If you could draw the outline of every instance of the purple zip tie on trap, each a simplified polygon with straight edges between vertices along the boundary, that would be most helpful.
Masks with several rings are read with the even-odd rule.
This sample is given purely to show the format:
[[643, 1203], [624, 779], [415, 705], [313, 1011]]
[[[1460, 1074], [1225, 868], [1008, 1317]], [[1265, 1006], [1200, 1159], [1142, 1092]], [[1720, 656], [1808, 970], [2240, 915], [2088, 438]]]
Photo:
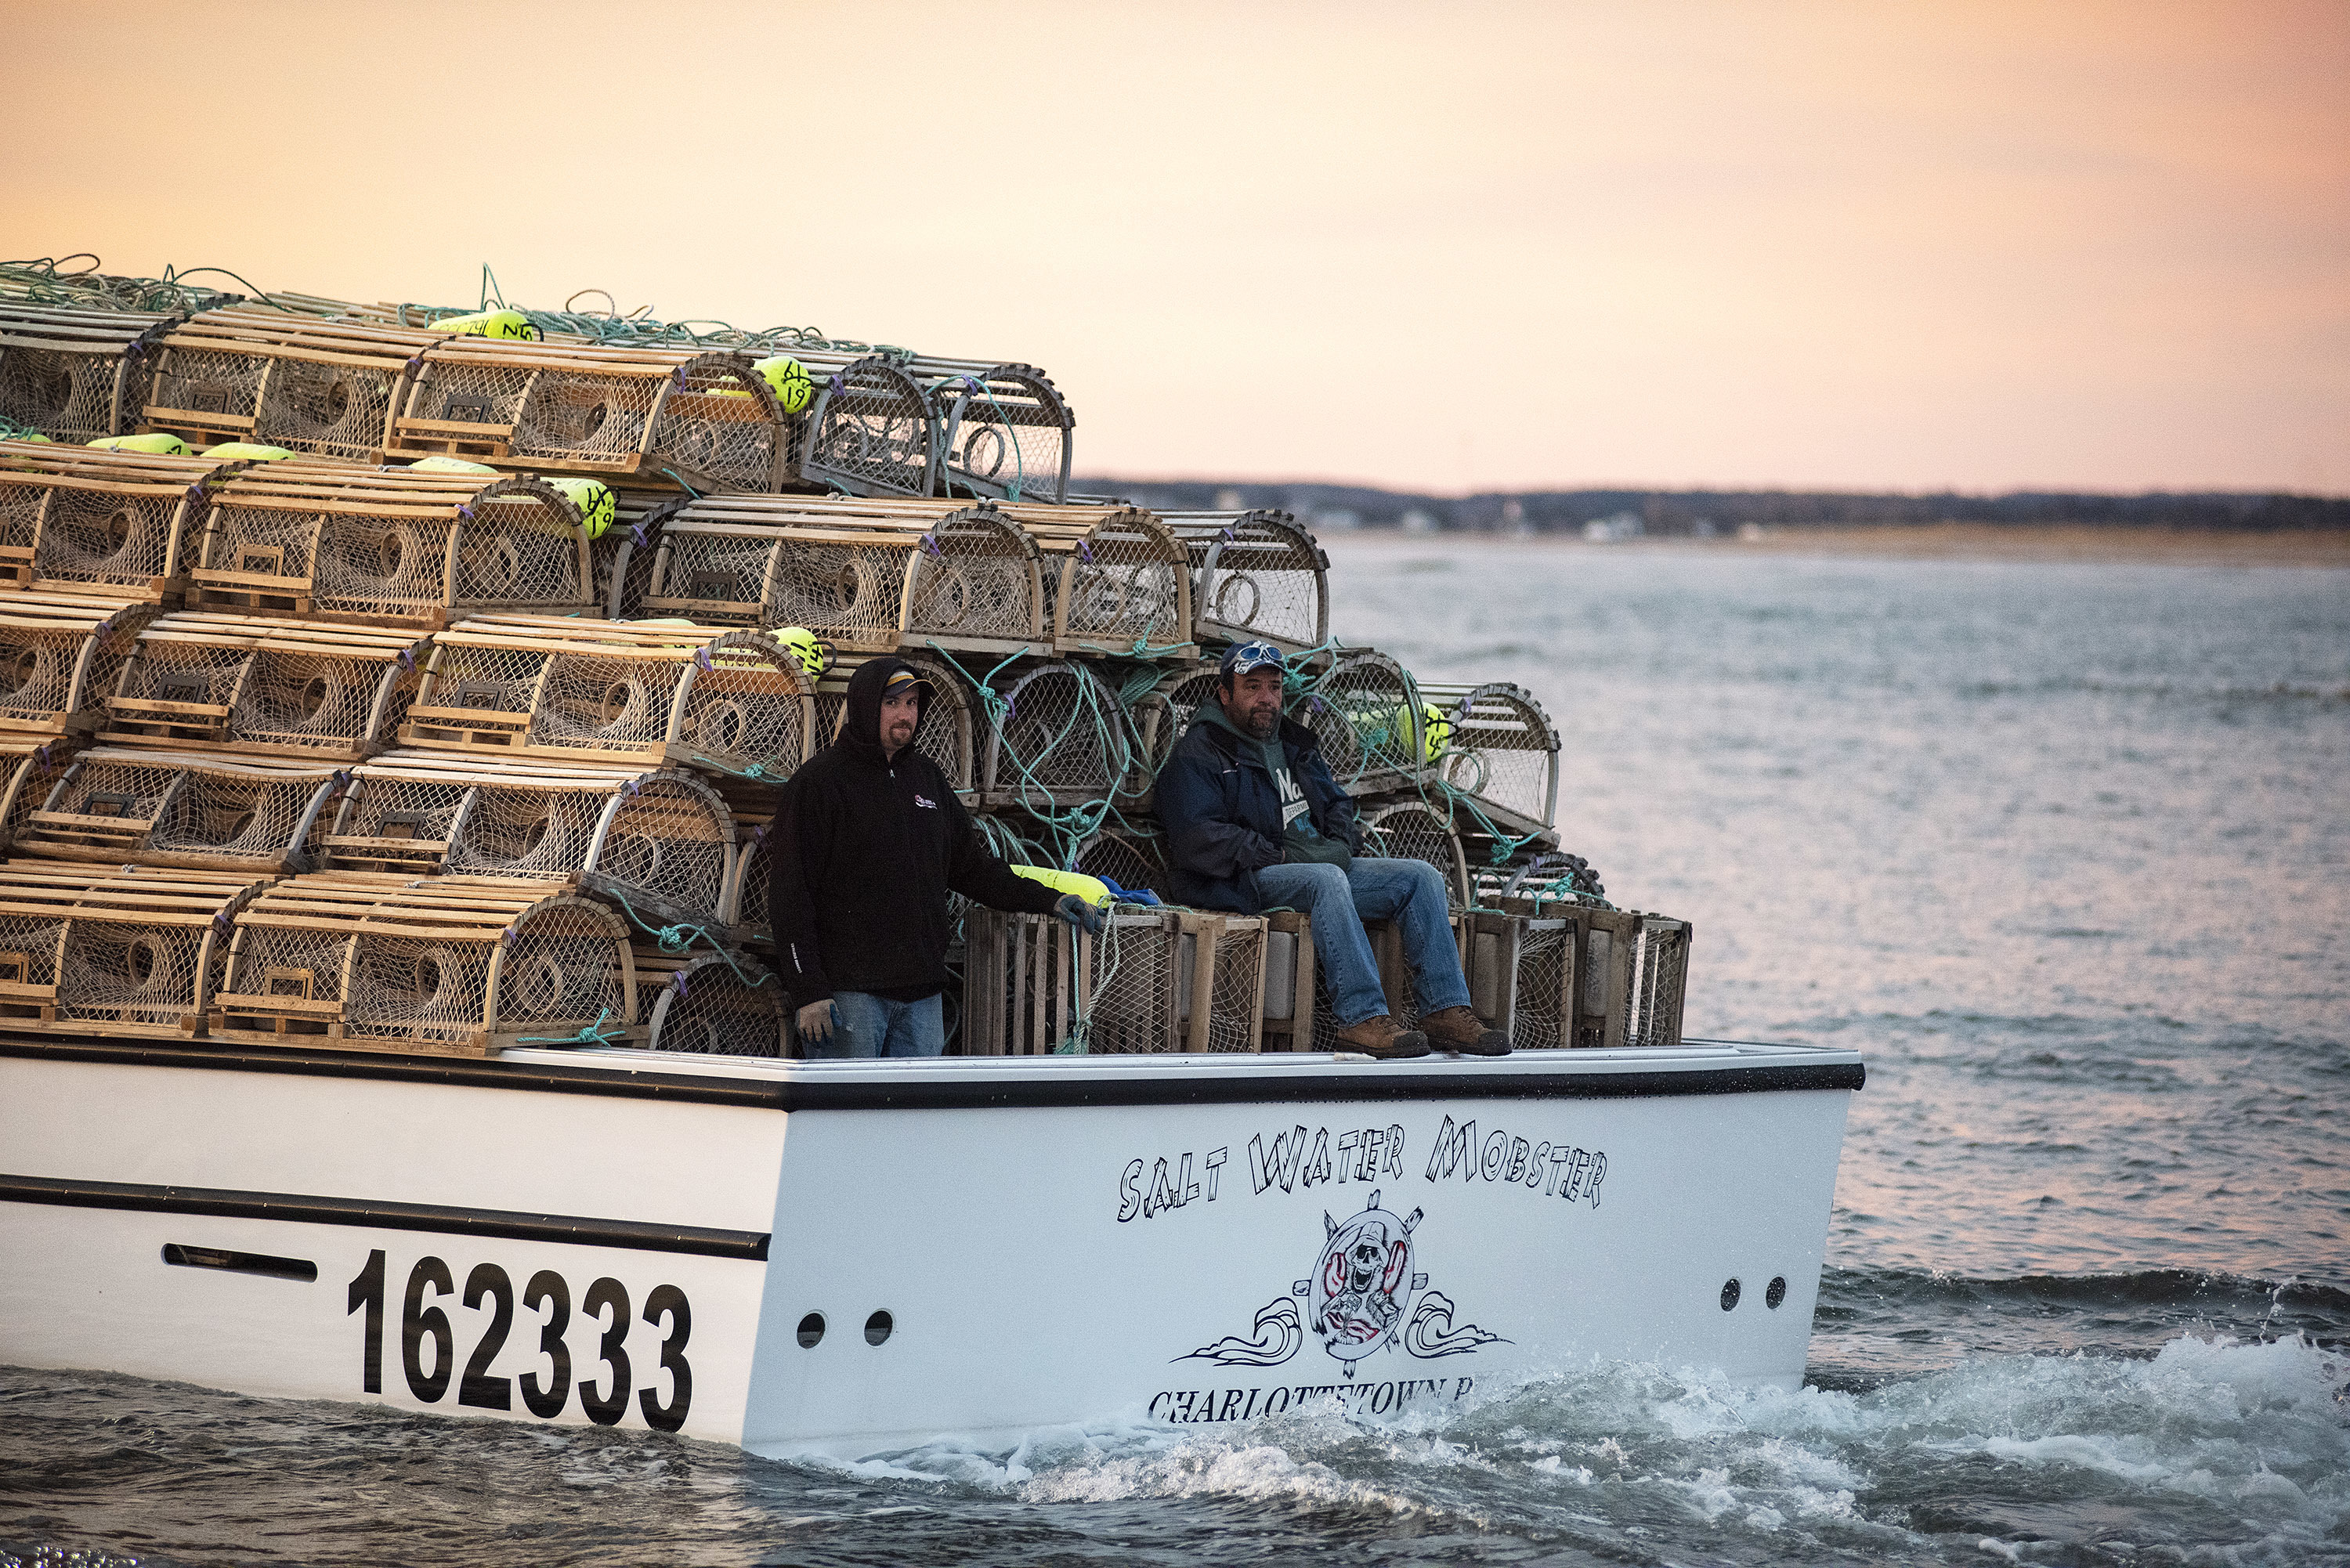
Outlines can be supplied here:
[[687, 997], [689, 986], [686, 972], [681, 970], [674, 974], [674, 986], [677, 996], [681, 1001]]
[[1088, 543], [1081, 540], [1080, 545], [1080, 553], [1081, 558], [1085, 564], [1089, 566], [1094, 564]]

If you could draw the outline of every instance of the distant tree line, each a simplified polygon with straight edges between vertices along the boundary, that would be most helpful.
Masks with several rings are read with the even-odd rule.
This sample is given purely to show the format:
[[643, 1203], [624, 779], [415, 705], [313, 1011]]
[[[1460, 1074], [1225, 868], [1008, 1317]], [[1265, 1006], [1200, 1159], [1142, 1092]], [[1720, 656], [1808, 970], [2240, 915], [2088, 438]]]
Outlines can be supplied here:
[[1642, 534], [1671, 535], [1731, 533], [1747, 524], [1778, 527], [1856, 527], [1955, 523], [2039, 526], [2054, 524], [2262, 532], [2350, 529], [2350, 499], [2271, 493], [2152, 493], [2133, 495], [2022, 491], [2000, 495], [1864, 493], [1827, 492], [1596, 489], [1482, 494], [1448, 498], [1335, 484], [1135, 481], [1096, 478], [1073, 481], [1073, 491], [1123, 497], [1159, 511], [1268, 507], [1289, 511], [1323, 527], [1411, 528], [1551, 533], [1581, 532], [1586, 524], [1638, 518]]

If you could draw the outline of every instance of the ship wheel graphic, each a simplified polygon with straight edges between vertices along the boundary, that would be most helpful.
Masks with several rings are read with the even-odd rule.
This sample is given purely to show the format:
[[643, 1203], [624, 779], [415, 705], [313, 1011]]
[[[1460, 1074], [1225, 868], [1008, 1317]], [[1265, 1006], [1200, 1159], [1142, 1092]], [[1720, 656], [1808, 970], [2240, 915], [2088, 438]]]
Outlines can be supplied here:
[[1395, 1343], [1406, 1322], [1412, 1295], [1427, 1286], [1428, 1274], [1413, 1271], [1412, 1231], [1422, 1218], [1422, 1210], [1402, 1218], [1380, 1207], [1381, 1194], [1374, 1189], [1365, 1208], [1342, 1224], [1325, 1214], [1326, 1241], [1311, 1278], [1295, 1282], [1291, 1293], [1306, 1299], [1309, 1326], [1330, 1355], [1345, 1363], [1345, 1376], [1355, 1376], [1358, 1360]]

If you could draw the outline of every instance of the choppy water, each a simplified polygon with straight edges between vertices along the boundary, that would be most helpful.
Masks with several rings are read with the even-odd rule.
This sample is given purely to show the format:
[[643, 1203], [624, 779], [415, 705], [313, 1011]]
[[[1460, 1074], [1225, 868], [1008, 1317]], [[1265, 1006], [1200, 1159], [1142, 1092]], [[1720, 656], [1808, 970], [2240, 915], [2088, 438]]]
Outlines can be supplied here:
[[1338, 632], [1390, 649], [1428, 679], [1506, 678], [1533, 688], [1568, 731], [1562, 820], [1618, 901], [1696, 922], [1692, 1033], [1859, 1044], [1872, 1064], [1847, 1139], [1807, 1386], [1798, 1395], [1734, 1391], [1687, 1367], [1579, 1367], [1417, 1425], [1284, 1416], [1209, 1438], [1116, 1426], [1035, 1433], [1014, 1452], [931, 1447], [851, 1469], [800, 1468], [646, 1435], [442, 1422], [352, 1407], [262, 1402], [112, 1377], [0, 1370], [0, 1560], [364, 1563], [1008, 1563], [1352, 1562], [2350, 1563], [2350, 573], [1862, 561], [1621, 549], [1471, 549], [1347, 540], [1337, 548]]

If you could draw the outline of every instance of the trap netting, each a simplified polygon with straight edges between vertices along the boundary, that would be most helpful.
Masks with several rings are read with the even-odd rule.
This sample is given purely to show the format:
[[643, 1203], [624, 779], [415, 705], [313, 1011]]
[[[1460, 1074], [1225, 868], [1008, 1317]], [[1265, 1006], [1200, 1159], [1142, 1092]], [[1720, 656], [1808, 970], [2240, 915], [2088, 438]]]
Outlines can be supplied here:
[[[0, 993], [57, 1032], [88, 1033], [165, 1033], [175, 1036], [201, 1030], [205, 1009], [222, 977], [229, 921], [267, 882], [248, 873], [123, 867], [103, 870], [32, 860], [0, 863]], [[9, 971], [22, 966], [26, 978], [10, 981]]]
[[1149, 891], [1165, 902], [1172, 899], [1163, 838], [1156, 832], [1130, 829], [1099, 829], [1079, 840], [1071, 854], [1068, 868], [1103, 879], [1128, 891]]
[[204, 311], [164, 331], [138, 429], [175, 434], [193, 447], [226, 441], [247, 441], [350, 462], [371, 463], [382, 461], [390, 414], [416, 356], [432, 342], [435, 335], [388, 326], [328, 320], [257, 306], [232, 306]]
[[786, 1055], [788, 1005], [776, 981], [757, 961], [743, 955], [709, 952], [680, 958], [640, 944], [634, 954], [640, 987], [646, 994], [649, 1049], [710, 1054], [775, 1057]]
[[1442, 876], [1450, 909], [1458, 911], [1469, 906], [1470, 887], [1461, 845], [1449, 820], [1437, 811], [1417, 804], [1407, 803], [1378, 807], [1362, 818], [1364, 847], [1367, 854], [1382, 857], [1419, 859], [1434, 867]]
[[989, 705], [997, 717], [983, 750], [982, 790], [987, 802], [1048, 815], [1056, 807], [1107, 801], [1128, 787], [1135, 752], [1123, 711], [1112, 691], [1084, 664], [1055, 660], [1033, 665], [1024, 673], [1000, 680], [997, 701]]
[[[963, 678], [944, 660], [919, 654], [889, 655], [911, 668], [931, 691], [921, 701], [921, 715], [911, 743], [916, 751], [935, 762], [953, 790], [964, 794], [977, 789], [978, 760], [974, 740], [980, 727], [974, 712], [978, 699]], [[842, 659], [835, 662], [815, 691], [816, 748], [831, 743], [846, 721], [847, 683], [866, 659]]]
[[771, 922], [772, 857], [766, 844], [772, 819], [755, 818], [738, 813], [736, 840], [730, 861], [720, 922], [733, 931], [739, 940], [764, 945], [774, 941]]
[[309, 842], [340, 776], [331, 765], [233, 760], [217, 756], [107, 747], [78, 756], [28, 819], [17, 843], [27, 851], [57, 857], [262, 872], [308, 870]]
[[270, 888], [236, 920], [227, 985], [218, 1002], [216, 1033], [273, 1040], [294, 1034], [359, 1049], [390, 1049], [476, 1054], [515, 1044], [567, 1044], [625, 1039], [634, 1033], [635, 974], [620, 916], [572, 894], [548, 894], [543, 887], [489, 878], [437, 878], [417, 884], [405, 877], [328, 872], [297, 877]]
[[1027, 365], [946, 360], [920, 357], [908, 369], [926, 382], [939, 436], [940, 464], [936, 477], [944, 493], [1056, 504], [1066, 501], [1072, 452], [1073, 415], [1050, 379], [1041, 370]]
[[800, 481], [831, 486], [849, 495], [929, 497], [936, 487], [937, 414], [923, 387], [905, 367], [886, 357], [795, 348], [792, 352], [815, 379], [815, 398], [807, 410], [794, 467]]
[[651, 919], [700, 923], [714, 920], [721, 912], [735, 835], [731, 813], [715, 790], [686, 773], [545, 764], [401, 751], [356, 769], [324, 846], [327, 865], [337, 869], [437, 873], [573, 884]]
[[41, 433], [57, 442], [77, 444], [125, 432], [127, 420], [143, 408], [156, 337], [180, 318], [172, 316], [42, 306], [0, 301], [0, 421]]
[[1336, 782], [1352, 794], [1412, 787], [1420, 778], [1433, 749], [1412, 679], [1394, 659], [1371, 649], [1345, 653], [1291, 704], [1290, 715], [1312, 730]]
[[563, 493], [536, 477], [335, 470], [318, 464], [246, 470], [214, 493], [190, 597], [204, 607], [438, 628], [454, 609], [540, 609], [585, 613], [592, 610], [588, 546], [577, 508]]
[[419, 656], [429, 644], [416, 633], [197, 611], [162, 616], [145, 628], [105, 701], [105, 738], [117, 743], [228, 750], [329, 761], [359, 761], [388, 742], [414, 684]]
[[1055, 644], [1062, 651], [1134, 659], [1186, 659], [1193, 655], [1190, 572], [1184, 546], [1151, 514], [1123, 505], [1055, 507], [1004, 503], [994, 507], [1015, 521], [1036, 545], [1043, 557], [1046, 615]]
[[1434, 776], [1446, 790], [1468, 796], [1496, 827], [1518, 834], [1539, 833], [1554, 825], [1562, 742], [1544, 709], [1528, 691], [1508, 682], [1474, 685], [1423, 684], [1419, 689], [1422, 703], [1436, 706], [1442, 718], [1428, 726], [1435, 744]]
[[53, 737], [89, 727], [105, 694], [114, 688], [143, 628], [158, 614], [153, 606], [126, 605], [116, 599], [31, 592], [0, 597], [0, 738]]
[[963, 1048], [965, 1054], [1107, 1054], [1255, 1051], [1260, 1042], [1264, 951], [1263, 918], [1176, 910], [1112, 909], [1100, 934], [1089, 937], [1054, 916], [1012, 914], [974, 907], [967, 916], [964, 954]]
[[1565, 1048], [1573, 1044], [1574, 994], [1576, 971], [1577, 929], [1573, 921], [1562, 918], [1527, 917], [1517, 948], [1514, 1005], [1509, 1029], [1513, 1045], [1521, 1049]]
[[1328, 639], [1328, 559], [1309, 531], [1286, 512], [1261, 509], [1237, 512], [1161, 513], [1159, 519], [1184, 545], [1192, 578], [1191, 598], [1196, 641], [1268, 640], [1290, 651], [1318, 647]]
[[919, 542], [906, 589], [903, 637], [908, 646], [931, 645], [990, 652], [1040, 645], [1051, 635], [1046, 570], [1035, 544], [1012, 520], [985, 509], [964, 509], [940, 516]]

